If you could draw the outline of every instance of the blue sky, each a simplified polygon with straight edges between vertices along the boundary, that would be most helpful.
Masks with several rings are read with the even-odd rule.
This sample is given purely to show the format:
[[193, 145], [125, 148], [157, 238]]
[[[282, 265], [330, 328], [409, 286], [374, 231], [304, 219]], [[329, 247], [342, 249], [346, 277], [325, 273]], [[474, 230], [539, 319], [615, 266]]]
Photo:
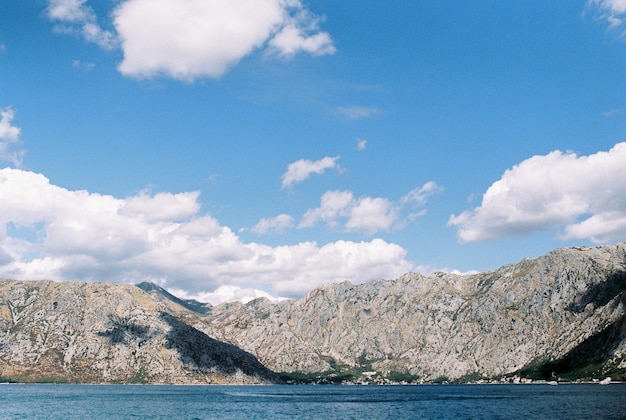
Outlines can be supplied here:
[[181, 295], [215, 303], [258, 296], [298, 297], [322, 283], [396, 277], [408, 271], [484, 271], [563, 246], [608, 244], [626, 241], [626, 23], [625, 0], [525, 2], [472, 1], [409, 1], [379, 2], [315, 0], [98, 0], [0, 0], [0, 276], [11, 278], [157, 283]]

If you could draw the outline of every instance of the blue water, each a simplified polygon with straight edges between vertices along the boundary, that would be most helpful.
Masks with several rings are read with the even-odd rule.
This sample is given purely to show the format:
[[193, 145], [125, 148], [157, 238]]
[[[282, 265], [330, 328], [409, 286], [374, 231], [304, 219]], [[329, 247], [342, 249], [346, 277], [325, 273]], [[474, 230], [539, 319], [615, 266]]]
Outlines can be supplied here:
[[66, 385], [0, 384], [0, 418], [57, 419], [117, 418], [122, 419], [263, 419], [267, 418], [362, 419], [532, 418], [553, 419], [583, 418], [592, 419], [626, 419], [626, 384], [613, 384], [606, 386], [595, 384], [527, 385], [441, 385], [395, 386], [288, 385], [250, 386], [174, 386], [130, 385]]

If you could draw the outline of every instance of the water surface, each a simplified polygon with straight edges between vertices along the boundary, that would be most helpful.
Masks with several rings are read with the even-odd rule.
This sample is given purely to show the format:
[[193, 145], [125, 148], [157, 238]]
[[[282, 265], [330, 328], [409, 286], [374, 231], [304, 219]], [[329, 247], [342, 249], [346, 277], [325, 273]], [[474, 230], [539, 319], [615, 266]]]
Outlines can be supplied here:
[[535, 418], [626, 419], [626, 384], [613, 384], [605, 386], [594, 384], [526, 385], [428, 385], [410, 386], [275, 385], [259, 386], [184, 386], [152, 385], [89, 385], [0, 384], [0, 418], [48, 419], [53, 418], [75, 419], [96, 418], [151, 419], [263, 419], [267, 418], [360, 419]]

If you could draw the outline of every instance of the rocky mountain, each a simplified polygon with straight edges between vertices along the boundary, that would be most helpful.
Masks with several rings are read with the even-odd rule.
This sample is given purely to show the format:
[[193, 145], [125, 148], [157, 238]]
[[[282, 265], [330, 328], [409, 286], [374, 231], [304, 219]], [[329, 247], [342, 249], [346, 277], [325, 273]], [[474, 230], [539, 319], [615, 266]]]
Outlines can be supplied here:
[[216, 340], [186, 324], [178, 315], [190, 311], [176, 300], [155, 300], [152, 296], [136, 286], [92, 283], [39, 281], [35, 282], [0, 280], [0, 381], [61, 381], [88, 383], [269, 383], [280, 380], [275, 374], [266, 368], [252, 355], [230, 344]]
[[568, 379], [612, 376], [626, 380], [626, 244], [608, 247], [559, 249], [537, 259], [529, 259], [488, 272], [469, 276], [437, 273], [427, 276], [411, 273], [394, 280], [381, 280], [355, 285], [349, 283], [331, 284], [317, 288], [300, 300], [273, 304], [266, 299], [257, 299], [246, 304], [234, 303], [216, 306], [208, 316], [197, 317], [192, 326], [211, 336], [238, 346], [254, 354], [269, 368], [279, 372], [304, 373], [342, 378], [359, 377], [409, 379], [426, 381], [471, 380], [484, 377], [521, 376], [549, 379]]
[[212, 310], [212, 305], [208, 303], [204, 303], [191, 299], [180, 299], [170, 293], [166, 290], [150, 282], [143, 282], [136, 285], [141, 289], [148, 293], [155, 299], [162, 303], [173, 302], [194, 312], [198, 312], [204, 314], [210, 313]]
[[330, 381], [353, 380], [469, 381], [484, 378], [588, 379], [609, 376], [626, 380], [626, 244], [605, 247], [559, 249], [539, 258], [529, 259], [492, 271], [469, 276], [438, 273], [427, 276], [411, 273], [394, 280], [377, 280], [358, 285], [347, 283], [325, 285], [312, 291], [303, 298], [274, 304], [265, 299], [214, 306], [189, 300], [180, 300], [155, 284], [143, 283], [137, 286], [70, 282], [24, 282], [0, 280], [0, 378], [16, 380], [62, 380], [78, 382], [233, 383], [259, 383], [279, 380], [271, 370], [292, 378], [323, 377]]

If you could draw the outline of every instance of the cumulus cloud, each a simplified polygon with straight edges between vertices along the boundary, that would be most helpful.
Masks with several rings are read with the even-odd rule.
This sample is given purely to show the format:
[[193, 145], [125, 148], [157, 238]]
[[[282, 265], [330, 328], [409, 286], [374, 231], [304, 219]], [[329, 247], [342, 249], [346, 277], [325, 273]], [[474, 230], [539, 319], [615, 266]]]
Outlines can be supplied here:
[[319, 245], [314, 242], [302, 242], [294, 245], [273, 247], [265, 244], [243, 242], [230, 228], [223, 226], [212, 216], [199, 214], [198, 192], [148, 194], [144, 192], [124, 199], [85, 191], [75, 191], [52, 185], [44, 175], [17, 169], [3, 168], [0, 172], [0, 276], [21, 279], [78, 279], [86, 281], [109, 281], [129, 283], [152, 281], [168, 289], [184, 291], [186, 296], [203, 296], [214, 304], [230, 298], [245, 299], [263, 295], [296, 297], [323, 283], [347, 281], [357, 283], [380, 277], [392, 278], [410, 270], [413, 265], [406, 260], [406, 252], [402, 247], [379, 239], [361, 242], [340, 241]]
[[332, 227], [336, 227], [340, 219], [347, 217], [349, 214], [350, 208], [354, 206], [354, 197], [352, 192], [348, 191], [327, 191], [321, 198], [320, 207], [308, 210], [302, 218], [298, 228], [305, 228], [312, 227], [319, 222], [323, 222]]
[[357, 150], [361, 151], [366, 149], [367, 145], [367, 140], [358, 138], [360, 139], [357, 139]]
[[310, 228], [319, 223], [323, 223], [332, 228], [342, 227], [348, 231], [356, 231], [371, 235], [383, 231], [387, 231], [404, 226], [408, 222], [426, 214], [425, 209], [421, 208], [417, 212], [413, 211], [405, 215], [406, 211], [424, 206], [428, 198], [442, 190], [435, 182], [429, 181], [421, 187], [414, 189], [396, 202], [380, 197], [363, 197], [355, 198], [351, 191], [327, 191], [321, 198], [320, 207], [308, 210], [303, 216], [298, 226], [300, 228]]
[[282, 188], [288, 188], [309, 178], [313, 174], [322, 174], [328, 169], [333, 169], [331, 168], [339, 169], [338, 161], [339, 155], [334, 157], [325, 157], [317, 161], [313, 161], [306, 159], [301, 159], [288, 165], [287, 170], [281, 177], [282, 183]]
[[300, 51], [306, 52], [316, 56], [329, 54], [333, 54], [336, 50], [328, 33], [324, 32], [319, 32], [312, 35], [308, 35], [300, 28], [292, 24], [286, 26], [277, 34], [272, 39], [269, 44], [270, 49], [269, 52], [273, 52], [278, 55], [285, 58], [290, 58]]
[[586, 239], [598, 243], [626, 240], [626, 147], [626, 143], [618, 143], [608, 152], [602, 151], [586, 156], [554, 151], [546, 155], [532, 157], [506, 171], [501, 179], [492, 184], [484, 194], [480, 206], [450, 217], [448, 225], [458, 227], [458, 237], [461, 242], [470, 242], [530, 233], [534, 231], [561, 227], [565, 230], [560, 236], [565, 239]]
[[348, 231], [359, 231], [371, 235], [381, 231], [388, 231], [398, 218], [398, 211], [388, 199], [384, 198], [361, 197], [353, 203], [349, 211], [349, 216], [345, 226]]
[[159, 193], [155, 195], [149, 195], [147, 191], [142, 191], [139, 195], [125, 199], [124, 204], [118, 212], [123, 215], [137, 216], [142, 217], [151, 222], [174, 220], [182, 220], [187, 219], [195, 214], [199, 211], [200, 207], [197, 201], [199, 195], [199, 191], [176, 194], [166, 193]]
[[99, 24], [97, 16], [85, 0], [48, 0], [47, 16], [55, 23], [55, 31], [77, 35], [108, 50], [122, 48], [123, 58], [117, 68], [124, 75], [135, 78], [149, 78], [161, 76], [189, 82], [202, 77], [219, 78], [246, 56], [258, 49], [265, 49], [267, 55], [289, 59], [301, 52], [316, 56], [332, 54], [336, 51], [330, 34], [321, 30], [319, 25], [322, 19], [311, 12], [298, 0], [120, 0], [110, 14], [110, 29], [105, 29]]
[[271, 233], [283, 233], [294, 225], [293, 217], [287, 214], [281, 214], [273, 218], [264, 218], [259, 221], [256, 225], [251, 228], [251, 231], [259, 235], [263, 235]]
[[335, 50], [329, 33], [319, 31], [318, 19], [305, 8], [299, 0], [128, 0], [121, 3], [114, 11], [114, 24], [120, 38], [124, 57], [118, 68], [121, 73], [133, 77], [152, 77], [162, 75], [181, 80], [190, 81], [199, 77], [219, 78], [244, 57], [267, 44], [270, 51], [288, 59], [300, 51], [315, 55], [333, 54]]
[[16, 149], [20, 142], [21, 129], [13, 125], [12, 123], [15, 116], [15, 111], [12, 107], [7, 107], [0, 110], [0, 159], [11, 162], [16, 166], [20, 166], [24, 155], [25, 151], [21, 149]]

